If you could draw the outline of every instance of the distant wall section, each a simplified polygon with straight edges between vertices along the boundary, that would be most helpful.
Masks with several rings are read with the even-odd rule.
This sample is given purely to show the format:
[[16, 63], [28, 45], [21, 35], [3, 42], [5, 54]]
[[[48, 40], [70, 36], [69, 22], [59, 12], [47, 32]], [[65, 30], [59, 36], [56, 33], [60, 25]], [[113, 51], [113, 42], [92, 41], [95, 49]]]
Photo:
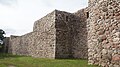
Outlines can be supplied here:
[[33, 32], [20, 36], [17, 37], [13, 36], [10, 37], [10, 43], [9, 52], [13, 54], [22, 55], [26, 55], [35, 57], [48, 58], [54, 58], [55, 56], [55, 42], [56, 44], [55, 36], [56, 38], [55, 34], [55, 30], [56, 31], [54, 26], [55, 26], [54, 22], [55, 16], [54, 17], [55, 13], [54, 15], [55, 12], [53, 12], [51, 13], [39, 20], [38, 20], [35, 22]]

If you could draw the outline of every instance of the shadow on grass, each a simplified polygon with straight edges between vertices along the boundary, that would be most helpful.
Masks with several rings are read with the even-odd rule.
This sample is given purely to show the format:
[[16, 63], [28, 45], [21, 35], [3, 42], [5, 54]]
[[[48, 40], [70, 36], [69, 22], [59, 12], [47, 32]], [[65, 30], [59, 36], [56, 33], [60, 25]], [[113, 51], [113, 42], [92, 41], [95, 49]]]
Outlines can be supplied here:
[[22, 57], [24, 56], [14, 55], [6, 53], [0, 53], [0, 59], [11, 58], [15, 58]]

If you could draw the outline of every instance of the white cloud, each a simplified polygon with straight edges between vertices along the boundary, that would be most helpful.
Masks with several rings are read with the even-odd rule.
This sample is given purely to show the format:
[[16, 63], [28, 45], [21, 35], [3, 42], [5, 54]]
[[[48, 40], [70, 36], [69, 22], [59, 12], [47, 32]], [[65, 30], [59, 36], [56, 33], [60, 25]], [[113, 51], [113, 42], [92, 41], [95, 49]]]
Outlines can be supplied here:
[[0, 4], [3, 5], [7, 6], [11, 6], [17, 3], [17, 0], [0, 0]]
[[[87, 5], [88, 0], [0, 0], [0, 4], [3, 4], [1, 5], [0, 6], [0, 27], [1, 29], [5, 29], [7, 36], [9, 36], [11, 34], [19, 35], [24, 34], [28, 32], [32, 31], [34, 22], [35, 21], [39, 19], [49, 13], [55, 9], [58, 9], [63, 11], [74, 12], [82, 8], [85, 8]], [[9, 5], [10, 3], [10, 7]], [[12, 4], [12, 8], [11, 6]]]

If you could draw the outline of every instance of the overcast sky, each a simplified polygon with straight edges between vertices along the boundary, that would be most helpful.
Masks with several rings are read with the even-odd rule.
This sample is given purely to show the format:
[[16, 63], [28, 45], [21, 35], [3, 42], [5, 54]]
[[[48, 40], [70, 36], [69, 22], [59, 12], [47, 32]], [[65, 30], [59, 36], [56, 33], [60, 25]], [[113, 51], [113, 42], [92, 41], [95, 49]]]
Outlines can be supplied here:
[[22, 35], [24, 34], [32, 31], [34, 22], [35, 21], [39, 19], [49, 13], [56, 9], [63, 11], [71, 12], [75, 12], [80, 9], [87, 7], [88, 0], [0, 0], [0, 29], [2, 29], [6, 32], [6, 36], [13, 35]]

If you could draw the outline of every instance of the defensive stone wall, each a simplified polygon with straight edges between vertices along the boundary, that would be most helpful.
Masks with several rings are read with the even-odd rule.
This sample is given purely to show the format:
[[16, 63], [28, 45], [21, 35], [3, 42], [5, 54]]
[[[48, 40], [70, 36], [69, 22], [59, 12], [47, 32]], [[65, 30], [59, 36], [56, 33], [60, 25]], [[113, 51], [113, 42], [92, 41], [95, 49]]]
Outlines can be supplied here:
[[81, 18], [87, 15], [79, 16], [75, 15], [76, 13], [82, 15], [79, 13], [83, 13], [84, 15], [84, 12], [80, 11], [75, 13], [75, 14], [62, 11], [57, 11], [56, 14], [55, 24], [56, 22], [55, 26], [56, 30], [56, 58], [82, 58], [87, 59], [87, 47], [86, 40], [87, 42], [86, 38], [87, 40], [87, 35], [86, 31], [87, 33], [86, 29], [87, 31], [86, 26], [86, 20], [83, 21]]
[[4, 41], [3, 39], [4, 44], [3, 48], [3, 52], [8, 53], [9, 41], [9, 37], [5, 37]]
[[56, 10], [50, 13], [44, 17], [38, 20], [34, 23], [33, 31], [30, 33], [20, 36], [11, 36], [10, 38], [6, 39], [8, 41], [7, 45], [9, 43], [8, 48], [8, 52], [14, 54], [22, 55], [26, 55], [35, 57], [46, 58], [78, 58], [87, 59], [88, 57], [88, 63], [91, 64], [100, 65], [104, 67], [120, 67], [120, 0], [89, 0], [89, 5], [87, 8], [83, 9], [80, 10], [74, 13], [69, 13], [64, 11], [60, 11]]
[[75, 55], [74, 53], [74, 57], [79, 58], [79, 57], [83, 59], [87, 59], [88, 57], [88, 53], [87, 49], [88, 51], [87, 42], [87, 25], [86, 27], [87, 21], [86, 22], [87, 18], [87, 13], [86, 8], [84, 9], [79, 10], [73, 14], [78, 17], [77, 19], [72, 21], [72, 22], [75, 21], [72, 25], [73, 25], [74, 29], [75, 30], [71, 32], [74, 32], [70, 35], [74, 34], [74, 37], [72, 39], [74, 40], [71, 42], [74, 42], [74, 46], [73, 47], [75, 48], [73, 48]]
[[55, 11], [51, 12], [53, 13], [50, 13], [44, 17], [39, 20], [36, 21], [34, 25], [33, 32], [36, 32], [35, 37], [35, 44], [34, 42], [35, 45], [34, 46], [37, 54], [38, 52], [38, 54], [34, 56], [45, 58], [55, 58], [55, 49], [56, 37], [55, 33], [56, 35], [55, 22]]
[[89, 8], [90, 6], [89, 12], [88, 25], [87, 23], [88, 27], [88, 49], [89, 47], [88, 52], [88, 59], [90, 64], [102, 65], [104, 67], [120, 67], [120, 0], [90, 0], [89, 3]]
[[48, 58], [55, 58], [55, 42], [56, 44], [55, 36], [55, 32], [54, 21], [55, 13], [53, 10], [53, 12], [44, 17], [39, 20], [36, 21], [34, 27], [34, 31], [30, 33], [20, 36], [16, 37], [17, 36], [12, 36], [10, 37], [10, 41], [9, 45], [10, 44], [9, 48], [9, 52], [11, 52], [13, 54], [22, 55], [26, 55], [35, 57]]
[[[74, 13], [70, 13], [62, 11], [55, 10], [39, 20], [38, 20], [34, 23], [33, 32], [20, 36], [11, 36], [9, 42], [10, 40], [9, 50], [12, 54], [25, 55], [36, 57], [47, 58], [82, 58], [87, 59], [87, 45], [86, 41], [87, 37], [86, 26], [86, 20], [82, 20], [81, 18], [85, 16], [87, 15], [84, 15], [80, 16], [82, 12], [83, 15], [84, 13], [83, 11], [80, 11], [77, 12], [73, 14]], [[82, 33], [83, 32], [85, 33]]]

